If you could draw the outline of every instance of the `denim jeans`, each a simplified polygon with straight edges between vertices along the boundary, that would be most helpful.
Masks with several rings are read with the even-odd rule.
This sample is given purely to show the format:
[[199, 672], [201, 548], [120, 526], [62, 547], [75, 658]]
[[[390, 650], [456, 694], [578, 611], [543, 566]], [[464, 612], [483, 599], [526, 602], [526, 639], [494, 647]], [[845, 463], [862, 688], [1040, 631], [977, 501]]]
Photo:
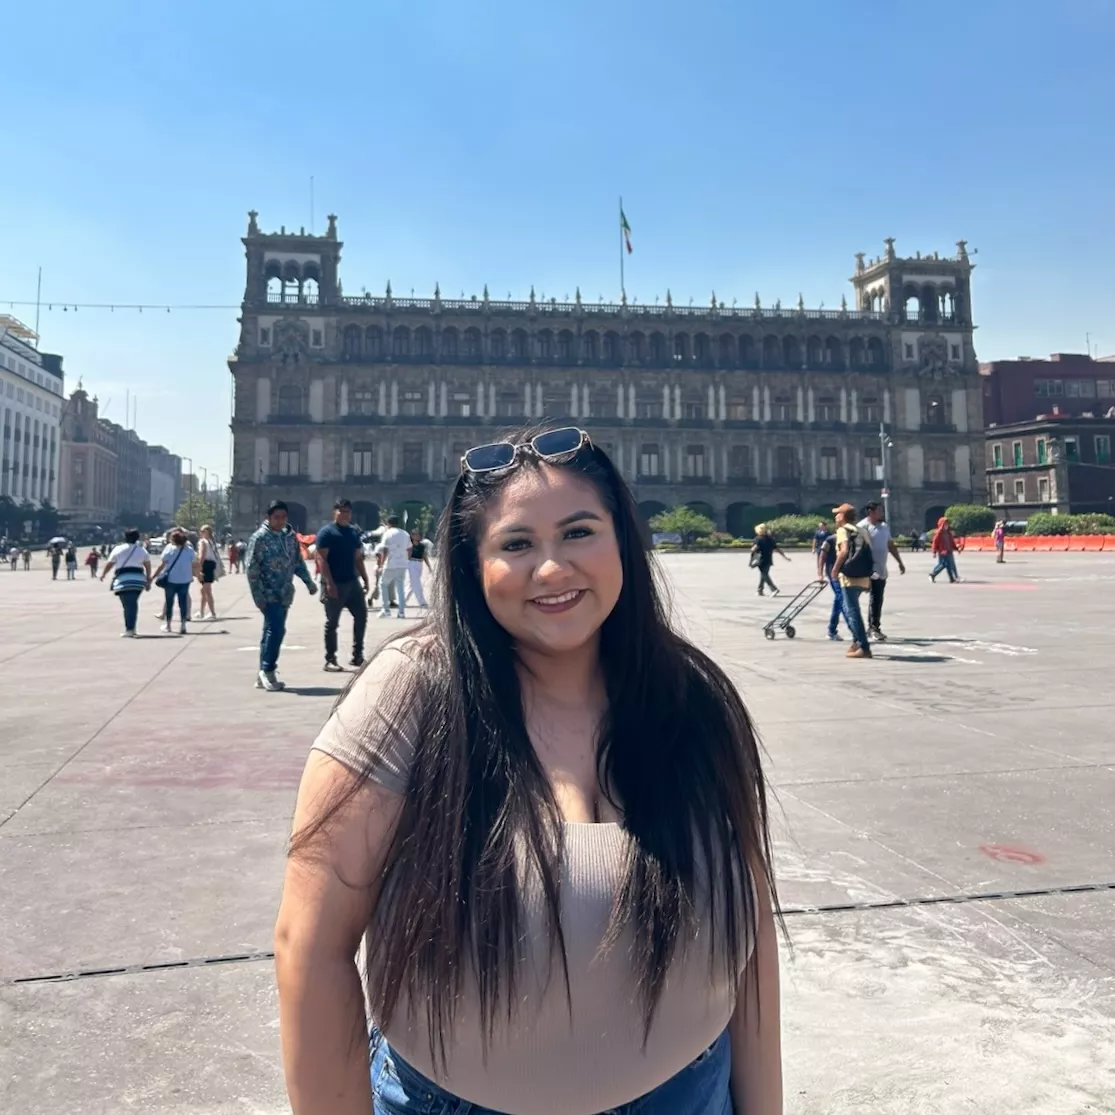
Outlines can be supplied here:
[[282, 643], [285, 634], [287, 609], [282, 603], [267, 603], [263, 610], [263, 623], [260, 652], [260, 670], [266, 672], [275, 671]]
[[878, 632], [881, 627], [881, 618], [887, 581], [885, 577], [872, 579], [870, 589], [869, 617], [868, 622], [870, 628]]
[[326, 659], [335, 659], [338, 651], [337, 630], [342, 613], [347, 608], [353, 617], [353, 656], [360, 659], [363, 655], [364, 641], [367, 622], [367, 607], [361, 582], [355, 580], [335, 583], [336, 597], [332, 597], [326, 592], [322, 591], [322, 599], [326, 617], [324, 637]]
[[843, 615], [843, 599], [842, 590], [838, 580], [829, 577], [829, 583], [833, 593], [833, 601], [828, 626], [828, 633], [833, 636], [837, 633], [839, 622]]
[[180, 618], [184, 624], [187, 619], [187, 598], [191, 583], [173, 583], [168, 581], [164, 586], [165, 600], [165, 621], [168, 626], [172, 622], [175, 599], [178, 603]]
[[842, 586], [843, 609], [845, 618], [851, 632], [853, 641], [864, 649], [869, 649], [868, 637], [863, 622], [860, 606], [860, 597], [865, 590], [861, 587], [849, 586]]
[[390, 569], [385, 567], [382, 572], [380, 584], [382, 608], [381, 616], [389, 616], [389, 600], [393, 598], [398, 601], [398, 614], [401, 619], [405, 616], [405, 581], [407, 569], [403, 568]]
[[[606, 1110], [600, 1115], [733, 1115], [730, 1091], [731, 1050], [728, 1031], [726, 1030], [692, 1062], [658, 1087], [631, 1101]], [[370, 1065], [373, 1094], [373, 1115], [500, 1115], [490, 1109], [475, 1105], [444, 1090], [408, 1064], [391, 1049], [381, 1033], [373, 1027], [370, 1037]], [[576, 1072], [576, 1065], [569, 1065], [570, 1072]]]
[[955, 582], [958, 578], [954, 555], [950, 551], [949, 553], [939, 554], [937, 562], [931, 572], [931, 577], [935, 579], [941, 572], [948, 572], [949, 582]]
[[758, 568], [760, 576], [758, 591], [760, 595], [764, 594], [764, 586], [770, 588], [773, 593], [778, 593], [777, 587], [772, 580], [770, 576], [770, 566], [759, 565]]
[[135, 631], [138, 617], [138, 606], [140, 590], [117, 593], [122, 606], [125, 626], [127, 631]]

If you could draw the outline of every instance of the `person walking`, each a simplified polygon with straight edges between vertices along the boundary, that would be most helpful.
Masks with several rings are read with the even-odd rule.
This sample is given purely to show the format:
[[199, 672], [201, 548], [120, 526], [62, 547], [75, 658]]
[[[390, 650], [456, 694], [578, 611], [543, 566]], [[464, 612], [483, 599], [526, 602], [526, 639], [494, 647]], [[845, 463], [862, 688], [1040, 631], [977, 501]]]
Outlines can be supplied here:
[[174, 602], [178, 601], [180, 618], [179, 635], [187, 635], [187, 621], [189, 617], [188, 595], [193, 579], [199, 568], [197, 556], [184, 531], [177, 529], [170, 535], [170, 543], [160, 554], [160, 563], [155, 574], [155, 583], [164, 589], [165, 601], [163, 630], [169, 634], [172, 629]]
[[405, 582], [410, 553], [410, 538], [399, 526], [398, 515], [392, 514], [387, 517], [387, 526], [375, 551], [380, 561], [381, 618], [390, 618], [390, 600], [398, 601], [398, 619], [405, 619]]
[[893, 556], [900, 570], [900, 575], [905, 575], [906, 568], [885, 519], [885, 509], [882, 503], [871, 501], [865, 505], [864, 518], [857, 525], [867, 532], [870, 539], [873, 559], [873, 569], [871, 575], [868, 629], [868, 636], [879, 642], [886, 642], [886, 636], [881, 630], [881, 619], [887, 580], [887, 568], [888, 556]]
[[52, 575], [52, 580], [56, 580], [62, 559], [62, 550], [59, 544], [54, 544], [49, 547]]
[[117, 570], [109, 586], [120, 602], [123, 610], [124, 626], [122, 637], [136, 638], [139, 596], [142, 592], [149, 591], [152, 582], [150, 556], [140, 542], [140, 531], [132, 529], [124, 532], [124, 542], [113, 549], [108, 556], [99, 580], [103, 582], [110, 571]]
[[89, 569], [91, 578], [96, 578], [100, 560], [100, 556], [98, 551], [95, 547], [90, 549], [84, 563]]
[[947, 517], [941, 517], [938, 521], [937, 528], [934, 533], [931, 546], [932, 553], [936, 555], [937, 561], [929, 575], [931, 580], [935, 583], [936, 577], [942, 572], [946, 572], [950, 583], [956, 583], [959, 579], [954, 556], [957, 546], [956, 541]]
[[324, 633], [325, 655], [324, 670], [338, 672], [343, 669], [337, 660], [338, 640], [337, 631], [342, 612], [347, 609], [353, 617], [353, 647], [350, 665], [357, 668], [362, 665], [368, 609], [365, 597], [370, 589], [360, 534], [351, 524], [352, 514], [351, 501], [342, 498], [335, 501], [332, 522], [323, 526], [315, 537], [315, 549], [323, 585], [322, 600], [326, 617]]
[[[839, 579], [832, 573], [837, 554], [837, 536], [830, 532], [822, 543], [817, 555], [817, 578], [821, 583], [827, 582], [833, 594], [833, 602], [827, 628], [828, 638], [832, 641], [842, 641], [838, 630], [840, 621], [843, 616], [843, 597]], [[844, 621], [847, 627], [846, 617]]]
[[213, 589], [214, 582], [224, 576], [224, 570], [219, 551], [219, 547], [215, 541], [211, 525], [206, 524], [200, 528], [197, 557], [198, 561], [200, 588], [200, 604], [199, 619], [204, 620], [206, 607], [208, 605], [211, 620], [216, 619]]
[[428, 607], [422, 584], [424, 569], [430, 569], [429, 554], [433, 543], [424, 538], [420, 530], [415, 529], [410, 532], [411, 547], [409, 556], [407, 577], [408, 583], [407, 600], [413, 595], [417, 606], [424, 609]]
[[996, 521], [993, 531], [993, 541], [996, 552], [996, 563], [1004, 563], [1005, 542], [1006, 524], [1005, 520], [1000, 519]]
[[10, 563], [11, 571], [16, 571], [20, 554], [20, 551], [18, 547], [13, 545], [8, 552], [7, 556]]
[[288, 510], [285, 501], [275, 500], [267, 507], [267, 518], [248, 540], [245, 563], [246, 573], [254, 603], [263, 616], [259, 668], [254, 686], [271, 692], [280, 691], [286, 687], [276, 676], [277, 664], [286, 628], [286, 617], [294, 596], [293, 577], [298, 576], [306, 586], [311, 596], [316, 594], [317, 588], [306, 566], [298, 540], [288, 523]]
[[31, 565], [32, 553], [29, 548], [24, 548], [22, 552], [23, 565], [24, 571], [29, 571]]
[[235, 540], [229, 540], [227, 549], [229, 566], [229, 573], [240, 573], [240, 552], [238, 544]]
[[[290, 1103], [296, 1113], [496, 1112], [547, 1115], [609, 1111], [618, 1115], [775, 1115], [783, 1110], [775, 885], [760, 750], [743, 700], [723, 669], [670, 624], [653, 575], [634, 498], [610, 459], [580, 430], [566, 428], [468, 450], [441, 522], [436, 602], [418, 630], [393, 639], [359, 674], [313, 744], [300, 787], [275, 937], [282, 1052]], [[367, 1045], [352, 1038], [366, 1015], [371, 1026]]]
[[773, 562], [773, 557], [776, 552], [787, 561], [791, 560], [780, 548], [776, 538], [770, 533], [766, 524], [758, 524], [751, 554], [751, 565], [759, 569], [758, 595], [764, 596], [764, 587], [769, 587], [773, 595], [778, 596], [779, 590], [770, 577], [770, 572]]
[[67, 580], [75, 580], [78, 565], [77, 556], [77, 552], [75, 546], [71, 543], [66, 550], [64, 556]]
[[855, 508], [847, 502], [832, 511], [836, 523], [837, 555], [832, 571], [840, 583], [844, 613], [853, 641], [847, 652], [847, 657], [862, 658], [873, 657], [861, 612], [860, 599], [863, 592], [870, 590], [873, 559], [870, 537], [865, 530], [855, 525]]

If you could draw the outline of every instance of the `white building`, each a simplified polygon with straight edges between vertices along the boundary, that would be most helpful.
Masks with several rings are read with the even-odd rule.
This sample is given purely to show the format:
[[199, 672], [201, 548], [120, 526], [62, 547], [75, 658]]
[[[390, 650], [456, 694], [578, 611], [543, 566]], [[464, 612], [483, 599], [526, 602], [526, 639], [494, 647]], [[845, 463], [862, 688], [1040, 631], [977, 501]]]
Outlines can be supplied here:
[[159, 515], [166, 524], [172, 522], [176, 511], [181, 504], [180, 494], [181, 480], [181, 458], [171, 453], [162, 446], [148, 446], [148, 462], [150, 469], [150, 493], [149, 510]]
[[38, 506], [48, 502], [57, 505], [60, 440], [59, 423], [64, 403], [62, 357], [38, 352], [38, 336], [20, 321], [8, 315], [0, 315], [0, 484], [0, 496], [8, 496], [17, 502], [27, 500]]

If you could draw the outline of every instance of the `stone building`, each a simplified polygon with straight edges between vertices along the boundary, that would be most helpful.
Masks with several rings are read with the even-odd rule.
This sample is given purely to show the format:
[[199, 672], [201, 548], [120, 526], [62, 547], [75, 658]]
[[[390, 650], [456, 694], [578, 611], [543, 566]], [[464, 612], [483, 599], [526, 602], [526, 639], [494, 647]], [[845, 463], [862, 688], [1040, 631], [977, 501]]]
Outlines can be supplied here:
[[79, 384], [64, 408], [61, 423], [61, 463], [59, 475], [59, 508], [66, 517], [68, 528], [79, 530], [114, 524], [119, 513], [118, 496], [118, 480], [119, 474], [116, 437], [98, 413], [98, 398], [89, 396]]
[[496, 302], [487, 293], [466, 299], [395, 297], [388, 282], [385, 296], [344, 296], [339, 274], [342, 244], [332, 215], [324, 235], [261, 232], [253, 210], [244, 242], [248, 267], [239, 341], [229, 365], [235, 381], [233, 515], [237, 532], [253, 527], [270, 498], [284, 497], [297, 527], [313, 527], [328, 518], [333, 500], [343, 494], [354, 501], [358, 523], [374, 526], [381, 505], [413, 501], [441, 506], [466, 447], [497, 439], [506, 428], [544, 420], [580, 424], [614, 457], [646, 515], [679, 503], [693, 504], [735, 534], [751, 530], [756, 508], [812, 509], [879, 496], [884, 426], [892, 444], [886, 462], [893, 522], [900, 530], [935, 520], [944, 504], [985, 498], [981, 401], [970, 306], [971, 263], [962, 240], [954, 257], [899, 257], [890, 238], [880, 258], [856, 257], [853, 305], [834, 309], [795, 307], [729, 307], [714, 297], [704, 306], [615, 304], [541, 299]]

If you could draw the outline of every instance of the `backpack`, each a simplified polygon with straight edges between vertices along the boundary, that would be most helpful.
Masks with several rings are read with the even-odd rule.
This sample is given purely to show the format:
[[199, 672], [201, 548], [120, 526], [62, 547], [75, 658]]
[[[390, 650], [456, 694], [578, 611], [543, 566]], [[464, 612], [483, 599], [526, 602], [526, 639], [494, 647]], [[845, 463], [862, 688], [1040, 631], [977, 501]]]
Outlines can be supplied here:
[[858, 528], [854, 528], [854, 533], [849, 535], [849, 554], [840, 570], [843, 575], [849, 578], [861, 578], [870, 577], [874, 568], [874, 561], [871, 547]]

